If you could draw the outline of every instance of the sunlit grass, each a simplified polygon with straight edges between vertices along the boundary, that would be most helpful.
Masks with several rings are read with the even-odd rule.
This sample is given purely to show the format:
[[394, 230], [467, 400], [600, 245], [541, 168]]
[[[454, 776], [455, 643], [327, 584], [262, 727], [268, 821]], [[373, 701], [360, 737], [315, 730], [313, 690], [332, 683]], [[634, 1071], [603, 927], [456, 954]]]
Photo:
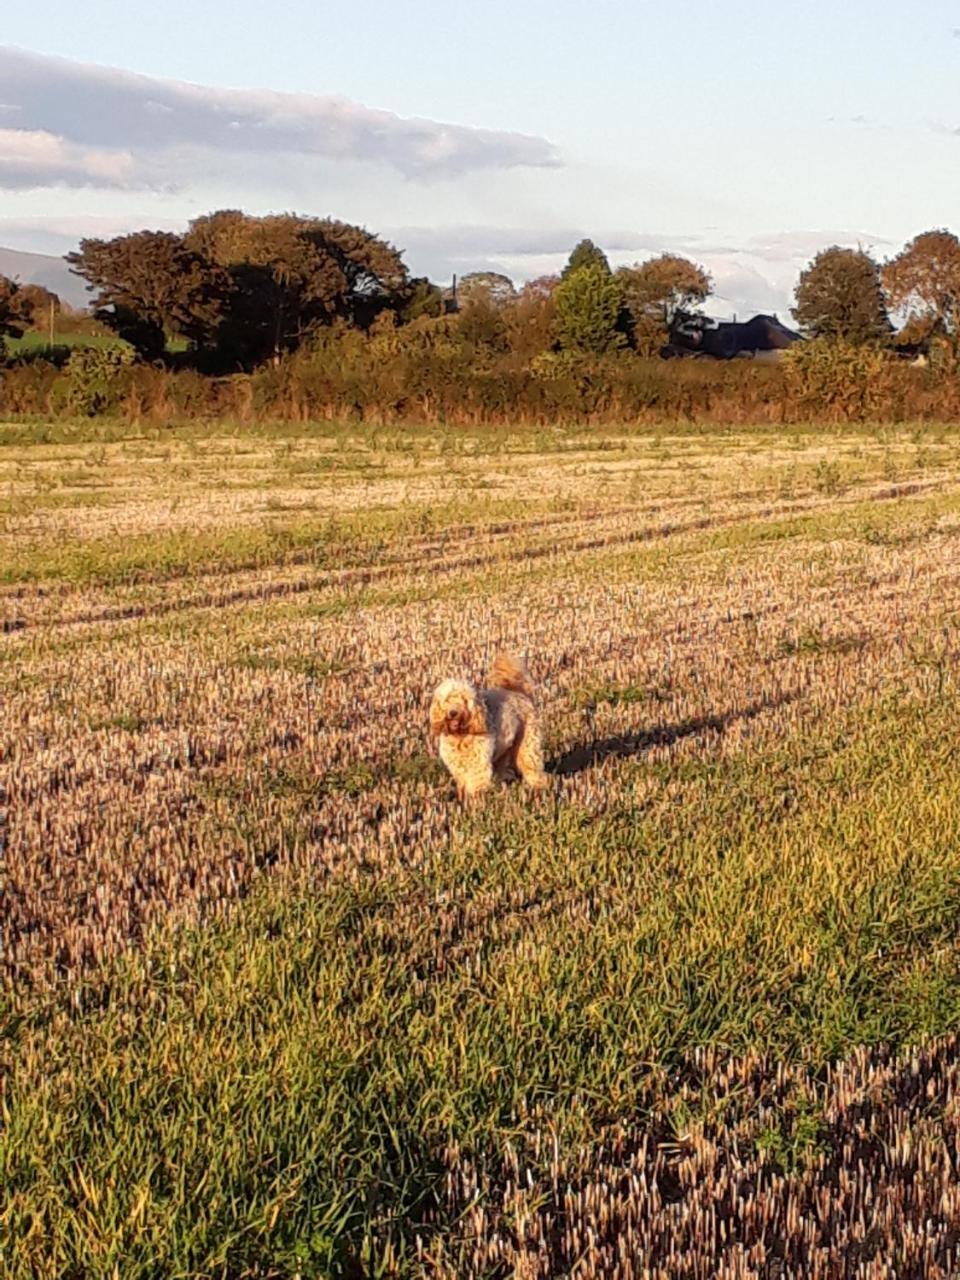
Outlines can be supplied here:
[[[954, 1031], [960, 1026], [960, 775], [956, 774], [960, 479], [954, 443], [931, 436], [921, 457], [913, 433], [755, 435], [606, 438], [587, 432], [508, 439], [325, 429], [312, 441], [267, 431], [224, 437], [14, 439], [1, 452], [0, 796], [4, 802], [0, 1052], [0, 1250], [5, 1277], [91, 1277], [624, 1276], [653, 1260], [665, 1277], [720, 1273], [756, 1225], [756, 1271], [786, 1254], [798, 1208], [851, 1259], [871, 1241], [908, 1275], [926, 1234], [949, 1269], [956, 1184], [943, 1139], [956, 1113]], [[478, 675], [498, 648], [525, 651], [541, 691], [552, 787], [542, 798], [507, 787], [462, 811], [425, 731], [425, 700], [442, 675]], [[930, 1046], [922, 1065], [863, 1063], [859, 1046]], [[870, 1181], [872, 1210], [850, 1197], [837, 1168]], [[303, 475], [317, 476], [325, 505], [304, 509]], [[815, 1212], [829, 1192], [834, 1218]]]

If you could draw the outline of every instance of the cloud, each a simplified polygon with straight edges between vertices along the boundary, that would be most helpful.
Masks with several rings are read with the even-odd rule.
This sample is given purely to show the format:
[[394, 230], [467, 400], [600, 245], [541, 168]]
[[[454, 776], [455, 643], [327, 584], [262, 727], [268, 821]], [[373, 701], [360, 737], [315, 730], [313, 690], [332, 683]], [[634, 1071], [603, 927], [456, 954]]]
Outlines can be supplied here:
[[75, 145], [47, 131], [0, 128], [0, 188], [16, 190], [65, 185], [108, 188], [128, 186], [134, 168], [132, 155], [127, 151], [89, 148]]
[[[166, 186], [171, 167], [187, 165], [211, 153], [245, 156], [286, 154], [304, 157], [385, 163], [411, 179], [447, 178], [473, 171], [559, 166], [559, 151], [545, 138], [400, 116], [340, 97], [250, 89], [224, 89], [159, 79], [111, 68], [0, 46], [0, 78], [4, 107], [4, 135], [10, 156], [39, 144], [29, 139], [39, 137], [62, 149], [66, 162], [48, 166], [55, 182], [85, 185], [102, 168], [106, 185]], [[16, 164], [9, 159], [4, 170], [12, 184]], [[23, 181], [36, 185], [28, 168]]]
[[548, 228], [519, 228], [468, 224], [437, 227], [409, 226], [390, 229], [390, 238], [400, 245], [415, 249], [427, 249], [448, 256], [465, 256], [472, 259], [479, 255], [512, 258], [539, 257], [560, 254], [568, 255], [573, 247], [583, 238], [591, 238], [609, 254], [625, 252], [645, 253], [657, 250], [664, 238], [623, 230], [604, 231], [572, 227]]
[[799, 272], [818, 251], [833, 245], [873, 248], [891, 243], [874, 233], [854, 230], [793, 230], [722, 239], [716, 236], [576, 228], [523, 229], [498, 226], [460, 225], [443, 227], [390, 227], [388, 237], [402, 248], [413, 271], [441, 281], [476, 270], [499, 270], [519, 281], [560, 270], [576, 242], [588, 235], [607, 252], [614, 267], [668, 252], [688, 257], [707, 268], [716, 288], [707, 310], [720, 317], [747, 316], [756, 312], [789, 313]]
[[0, 216], [0, 245], [15, 246], [25, 251], [59, 256], [75, 249], [82, 238], [109, 238], [145, 228], [178, 232], [183, 230], [186, 219], [158, 216], [154, 211], [128, 214], [74, 214], [66, 213], [47, 216]]
[[619, 229], [608, 230], [572, 226], [551, 228], [520, 228], [491, 225], [460, 224], [436, 227], [414, 226], [386, 227], [383, 233], [403, 250], [413, 272], [437, 279], [449, 279], [451, 275], [483, 270], [499, 270], [520, 281], [560, 270], [576, 243], [587, 236], [605, 251], [613, 266], [628, 264], [665, 252], [676, 252], [698, 259], [705, 250], [698, 245], [698, 238]]
[[787, 312], [789, 299], [788, 295], [782, 287], [768, 278], [756, 267], [743, 262], [718, 258], [706, 262], [714, 283], [712, 311], [724, 314], [730, 312], [743, 318], [757, 312]]
[[800, 259], [810, 259], [823, 249], [834, 246], [869, 249], [874, 246], [891, 244], [889, 240], [869, 232], [845, 230], [833, 231], [802, 230], [771, 233], [751, 237], [743, 243], [741, 251], [774, 261], [792, 261]]

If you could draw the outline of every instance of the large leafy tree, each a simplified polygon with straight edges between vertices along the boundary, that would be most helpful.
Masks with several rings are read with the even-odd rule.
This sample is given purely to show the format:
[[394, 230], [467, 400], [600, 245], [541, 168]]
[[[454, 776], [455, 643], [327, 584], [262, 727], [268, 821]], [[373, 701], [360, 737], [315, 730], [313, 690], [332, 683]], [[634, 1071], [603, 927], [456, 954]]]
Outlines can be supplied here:
[[644, 355], [653, 355], [668, 341], [670, 329], [679, 314], [696, 312], [712, 291], [712, 279], [703, 268], [681, 256], [665, 253], [641, 264], [619, 269], [616, 274], [627, 310], [635, 347]]
[[229, 300], [230, 282], [227, 274], [186, 244], [181, 236], [167, 232], [144, 231], [108, 240], [84, 239], [77, 251], [66, 256], [73, 272], [85, 278], [94, 294], [96, 317], [148, 358], [161, 354], [169, 337], [180, 336], [197, 346], [212, 345]]
[[97, 316], [146, 356], [160, 355], [169, 337], [179, 335], [226, 367], [247, 366], [294, 349], [319, 326], [338, 318], [366, 326], [387, 306], [398, 310], [409, 293], [407, 273], [398, 251], [366, 230], [333, 220], [280, 215], [257, 218], [229, 209], [193, 221], [185, 236], [146, 231], [108, 241], [86, 239], [68, 260], [76, 273], [86, 277], [95, 293]]
[[19, 296], [23, 315], [31, 328], [40, 329], [49, 324], [51, 315], [55, 316], [62, 311], [61, 301], [57, 295], [43, 286], [34, 284], [20, 285]]
[[864, 251], [834, 246], [821, 251], [801, 274], [797, 287], [793, 315], [805, 332], [814, 337], [838, 338], [856, 345], [887, 341], [891, 332], [877, 263]]
[[583, 238], [572, 250], [568, 261], [561, 274], [564, 279], [584, 267], [594, 267], [610, 275], [610, 269], [609, 262], [605, 253], [589, 238]]
[[939, 333], [949, 344], [955, 360], [960, 350], [960, 239], [946, 229], [935, 229], [918, 235], [882, 269], [882, 282], [892, 311], [904, 313], [910, 327], [926, 336]]
[[409, 294], [407, 271], [397, 250], [367, 230], [331, 219], [314, 219], [291, 214], [254, 217], [227, 209], [191, 222], [185, 241], [187, 246], [228, 273], [232, 286], [230, 306], [221, 337], [221, 346], [242, 363], [252, 363], [297, 348], [316, 328], [338, 318], [367, 327], [384, 308], [400, 309]]
[[497, 308], [505, 307], [516, 299], [517, 292], [512, 280], [504, 274], [492, 271], [484, 271], [470, 273], [462, 277], [457, 285], [457, 301], [462, 308], [477, 302], [481, 302]]
[[579, 268], [562, 279], [554, 294], [555, 307], [554, 332], [561, 349], [581, 355], [601, 355], [610, 353], [622, 347], [626, 341], [621, 326], [622, 296], [619, 282], [599, 264], [594, 263]]

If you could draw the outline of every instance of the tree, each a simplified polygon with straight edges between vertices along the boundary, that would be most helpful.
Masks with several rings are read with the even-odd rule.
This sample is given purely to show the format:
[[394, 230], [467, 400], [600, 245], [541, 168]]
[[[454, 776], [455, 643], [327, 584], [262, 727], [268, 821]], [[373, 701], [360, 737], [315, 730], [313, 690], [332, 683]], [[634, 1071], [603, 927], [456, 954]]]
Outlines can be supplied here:
[[474, 348], [476, 352], [502, 352], [508, 348], [507, 328], [502, 309], [482, 297], [469, 305], [461, 309], [456, 318], [456, 331], [465, 343]]
[[2, 344], [4, 336], [19, 337], [29, 325], [23, 304], [21, 288], [16, 282], [0, 275], [0, 354], [2, 354]]
[[619, 282], [597, 262], [581, 267], [566, 276], [557, 287], [554, 297], [556, 308], [554, 332], [561, 349], [579, 354], [602, 355], [615, 351], [625, 344], [624, 334], [618, 326], [622, 307], [622, 296]]
[[681, 256], [665, 253], [644, 263], [619, 269], [616, 274], [629, 315], [629, 323], [635, 347], [644, 355], [655, 355], [669, 340], [671, 327], [680, 313], [696, 312], [712, 291], [712, 280], [703, 268]]
[[501, 308], [515, 300], [517, 292], [512, 280], [504, 274], [491, 271], [468, 273], [457, 283], [457, 300], [461, 308], [475, 302], [482, 301], [494, 307]]
[[40, 285], [32, 284], [20, 285], [19, 296], [22, 314], [32, 329], [44, 329], [49, 325], [51, 314], [58, 315], [62, 309], [61, 301], [56, 294]]
[[396, 316], [400, 323], [406, 324], [422, 317], [436, 318], [442, 315], [444, 310], [443, 291], [426, 277], [410, 278], [404, 290], [398, 292], [396, 304]]
[[563, 279], [586, 266], [593, 266], [610, 275], [610, 268], [608, 260], [604, 252], [596, 246], [592, 240], [585, 238], [578, 243], [571, 252], [569, 259], [561, 274]]
[[212, 344], [225, 310], [230, 290], [229, 276], [187, 245], [182, 237], [168, 232], [144, 231], [108, 240], [86, 239], [66, 259], [74, 273], [85, 278], [95, 293], [96, 318], [133, 345], [140, 355], [150, 358], [161, 355], [169, 338], [180, 335], [198, 347]]
[[878, 264], [864, 251], [834, 246], [820, 252], [800, 275], [793, 316], [809, 336], [839, 339], [855, 345], [884, 342], [890, 338], [891, 326], [886, 311]]
[[560, 275], [544, 275], [525, 282], [518, 295], [518, 301], [522, 302], [533, 301], [542, 301], [553, 298], [557, 287], [560, 282]]
[[186, 245], [228, 273], [231, 283], [231, 298], [220, 341], [222, 351], [241, 363], [252, 364], [269, 357], [276, 361], [284, 352], [294, 350], [319, 327], [338, 319], [367, 328], [385, 307], [400, 308], [408, 292], [408, 273], [397, 250], [365, 229], [332, 219], [317, 219], [288, 214], [257, 217], [226, 209], [192, 221], [186, 237]]
[[516, 301], [504, 313], [510, 349], [526, 364], [538, 355], [551, 349], [555, 343], [556, 291], [560, 281], [558, 276], [543, 276], [528, 282], [519, 291]]
[[76, 273], [85, 277], [96, 292], [97, 317], [132, 344], [142, 356], [160, 355], [171, 335], [184, 336], [197, 350], [212, 352], [221, 367], [247, 367], [294, 349], [321, 325], [340, 319], [366, 328], [384, 308], [402, 305], [408, 276], [399, 251], [362, 228], [332, 220], [280, 215], [257, 218], [229, 209], [194, 220], [185, 236], [146, 231], [108, 241], [87, 240], [67, 259]]
[[883, 284], [891, 310], [904, 313], [908, 323], [927, 336], [938, 333], [948, 341], [952, 356], [956, 360], [960, 346], [960, 240], [948, 230], [936, 229], [918, 235], [882, 269]]

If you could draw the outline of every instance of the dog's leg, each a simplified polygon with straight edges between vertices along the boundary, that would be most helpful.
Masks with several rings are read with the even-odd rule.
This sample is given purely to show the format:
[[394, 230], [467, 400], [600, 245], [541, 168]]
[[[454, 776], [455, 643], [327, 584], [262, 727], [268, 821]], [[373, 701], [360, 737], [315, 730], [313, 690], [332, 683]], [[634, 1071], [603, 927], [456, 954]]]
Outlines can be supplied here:
[[476, 740], [474, 753], [472, 752], [468, 770], [464, 780], [464, 784], [468, 799], [475, 799], [492, 786], [494, 778], [494, 754], [495, 740], [491, 737]]
[[503, 754], [494, 762], [493, 769], [495, 777], [502, 782], [509, 780], [512, 774], [516, 769], [515, 750], [511, 749]]
[[544, 771], [542, 748], [539, 733], [533, 730], [528, 724], [517, 746], [515, 756], [516, 766], [525, 784], [534, 789], [544, 789], [549, 783]]

